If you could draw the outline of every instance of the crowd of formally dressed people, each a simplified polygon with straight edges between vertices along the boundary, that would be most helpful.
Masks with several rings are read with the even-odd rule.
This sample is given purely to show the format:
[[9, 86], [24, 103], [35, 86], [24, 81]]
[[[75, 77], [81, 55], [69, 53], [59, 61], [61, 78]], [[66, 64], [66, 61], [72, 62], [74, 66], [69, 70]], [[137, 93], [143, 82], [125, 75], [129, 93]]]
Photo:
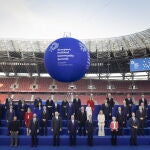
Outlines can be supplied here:
[[[34, 112], [31, 110], [30, 105], [27, 105], [24, 99], [19, 100], [17, 106], [17, 114], [14, 109], [14, 101], [9, 97], [7, 98], [5, 104], [6, 115], [6, 119], [8, 126], [8, 133], [11, 138], [11, 146], [18, 146], [18, 142], [20, 127], [25, 125], [26, 131], [27, 136], [31, 135], [31, 146], [38, 146], [38, 136], [39, 134], [47, 136], [48, 132], [48, 120], [51, 120], [51, 124], [50, 127], [53, 134], [53, 146], [59, 146], [60, 133], [62, 130], [62, 120], [68, 120], [67, 126], [70, 143], [71, 146], [76, 145], [76, 141], [77, 135], [83, 136], [87, 136], [87, 144], [92, 147], [93, 143], [93, 136], [95, 128], [98, 124], [98, 136], [105, 136], [105, 127], [110, 128], [111, 134], [111, 141], [112, 145], [117, 145], [117, 135], [123, 135], [123, 128], [127, 127], [127, 123], [131, 129], [130, 145], [137, 145], [137, 135], [144, 135], [145, 122], [147, 118], [148, 103], [143, 94], [141, 95], [141, 99], [139, 99], [137, 108], [134, 112], [132, 109], [134, 102], [130, 94], [127, 94], [127, 97], [123, 101], [123, 105], [118, 107], [116, 111], [114, 111], [115, 102], [111, 94], [109, 92], [101, 107], [97, 116], [97, 120], [98, 122], [96, 126], [93, 120], [93, 114], [95, 105], [92, 93], [90, 96], [85, 107], [82, 106], [81, 101], [77, 94], [73, 100], [74, 101], [70, 101], [66, 98], [59, 104], [55, 98], [49, 98], [43, 106], [43, 101], [39, 98], [34, 100]], [[0, 111], [0, 116], [2, 113]]]

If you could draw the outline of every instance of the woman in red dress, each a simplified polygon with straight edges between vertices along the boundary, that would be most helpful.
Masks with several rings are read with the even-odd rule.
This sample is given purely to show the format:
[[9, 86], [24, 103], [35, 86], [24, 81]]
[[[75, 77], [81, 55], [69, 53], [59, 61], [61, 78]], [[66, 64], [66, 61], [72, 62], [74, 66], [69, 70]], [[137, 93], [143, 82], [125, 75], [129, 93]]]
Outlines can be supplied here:
[[30, 108], [28, 106], [27, 112], [25, 114], [25, 120], [24, 118], [26, 128], [27, 130], [27, 135], [31, 134], [29, 132], [30, 121], [31, 121], [33, 117], [33, 113], [32, 113]]
[[94, 105], [93, 94], [91, 94], [89, 100], [87, 102], [87, 107], [89, 104], [92, 109], [92, 113], [94, 110]]

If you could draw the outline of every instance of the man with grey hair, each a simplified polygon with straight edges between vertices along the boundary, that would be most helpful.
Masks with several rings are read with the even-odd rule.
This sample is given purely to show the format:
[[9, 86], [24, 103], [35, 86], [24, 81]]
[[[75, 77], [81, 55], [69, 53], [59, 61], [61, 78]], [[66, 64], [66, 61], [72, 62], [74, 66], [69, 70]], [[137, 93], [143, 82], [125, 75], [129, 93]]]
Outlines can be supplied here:
[[87, 138], [87, 142], [88, 146], [93, 146], [93, 139], [94, 125], [92, 120], [92, 116], [88, 116], [88, 120], [86, 122], [86, 128]]
[[133, 111], [131, 115], [133, 116], [129, 119], [129, 124], [131, 128], [131, 132], [130, 145], [137, 145], [137, 134], [139, 123], [138, 119], [135, 117], [135, 113]]
[[86, 112], [83, 106], [82, 106], [78, 114], [77, 118], [79, 125], [79, 134], [80, 136], [83, 135], [85, 136], [86, 135], [85, 126], [87, 118]]
[[33, 118], [30, 123], [30, 128], [31, 142], [31, 146], [33, 147], [37, 147], [38, 143], [38, 138], [37, 138], [39, 131], [39, 122], [37, 118], [37, 116], [34, 112], [33, 117]]
[[11, 139], [11, 146], [13, 146], [17, 147], [18, 145], [18, 137], [20, 125], [19, 126], [19, 121], [17, 121], [17, 117], [15, 116], [14, 116], [12, 121], [10, 122], [9, 127]]
[[62, 121], [60, 117], [59, 118], [59, 114], [56, 110], [55, 115], [52, 119], [51, 126], [52, 128], [51, 129], [53, 133], [53, 145], [55, 146], [59, 146], [59, 140], [60, 132], [62, 129]]

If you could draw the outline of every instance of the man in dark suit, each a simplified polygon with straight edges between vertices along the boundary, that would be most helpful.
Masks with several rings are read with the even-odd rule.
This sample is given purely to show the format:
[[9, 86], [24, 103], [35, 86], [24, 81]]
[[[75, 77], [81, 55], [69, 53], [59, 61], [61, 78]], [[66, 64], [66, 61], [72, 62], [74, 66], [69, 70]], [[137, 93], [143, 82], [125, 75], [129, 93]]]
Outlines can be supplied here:
[[12, 121], [10, 122], [9, 127], [11, 139], [11, 146], [13, 146], [17, 147], [18, 145], [18, 136], [19, 132], [20, 128], [19, 130], [20, 126], [18, 120], [17, 122], [17, 118], [18, 117], [14, 116]]
[[131, 132], [130, 145], [137, 145], [137, 133], [139, 124], [138, 120], [135, 116], [135, 113], [132, 113], [132, 116], [129, 120], [129, 124], [131, 128]]
[[68, 125], [68, 130], [70, 142], [70, 146], [72, 146], [76, 145], [76, 137], [78, 130], [78, 124], [77, 119], [76, 121], [74, 115], [72, 115], [71, 118], [71, 120], [69, 120]]
[[46, 102], [47, 112], [48, 110], [48, 117], [49, 115], [48, 119], [51, 120], [53, 116], [54, 104], [53, 100], [49, 98]]
[[144, 94], [142, 94], [141, 97], [141, 99], [139, 99], [139, 105], [140, 107], [141, 103], [144, 103], [144, 107], [147, 108], [148, 107], [147, 98], [146, 100]]
[[34, 108], [38, 107], [40, 102], [42, 107], [42, 101], [38, 96], [38, 98], [34, 100]]
[[80, 136], [83, 135], [85, 136], [86, 134], [85, 126], [87, 118], [86, 112], [84, 108], [85, 107], [81, 107], [81, 110], [79, 111], [77, 119], [79, 124], [79, 134]]
[[59, 118], [59, 113], [57, 112], [55, 112], [55, 115], [52, 119], [52, 126], [51, 124], [52, 129], [51, 129], [53, 133], [53, 145], [55, 146], [59, 146], [59, 140], [60, 132], [62, 129], [62, 121], [60, 117]]
[[129, 117], [131, 117], [132, 109], [133, 101], [130, 94], [127, 94], [127, 97], [125, 99], [126, 105], [129, 109]]
[[13, 104], [13, 100], [9, 95], [7, 99], [6, 97], [5, 105], [5, 109], [8, 110], [10, 107], [11, 106], [15, 105]]
[[47, 135], [47, 127], [48, 117], [48, 113], [46, 107], [47, 106], [43, 106], [43, 110], [41, 116], [41, 123], [42, 135]]
[[75, 117], [77, 117], [79, 110], [81, 106], [81, 101], [78, 96], [77, 94], [73, 100], [73, 105], [74, 109]]
[[115, 103], [111, 94], [112, 93], [108, 93], [108, 95], [106, 99], [107, 99], [107, 102], [111, 109], [113, 109], [113, 108], [115, 104]]
[[18, 114], [20, 122], [20, 126], [22, 126], [22, 120], [23, 122], [25, 115], [26, 110], [27, 112], [27, 105], [25, 103], [24, 99], [22, 99], [18, 101]]
[[63, 120], [67, 120], [68, 118], [68, 114], [69, 104], [66, 98], [62, 101], [61, 107], [61, 111], [62, 117]]
[[124, 113], [125, 118], [125, 122], [128, 118], [129, 120], [129, 108], [126, 104], [126, 102], [127, 101], [123, 100], [123, 104], [122, 109]]
[[146, 115], [144, 111], [141, 106], [139, 106], [139, 110], [137, 110], [136, 115], [137, 118], [139, 122], [139, 135], [144, 135], [144, 131], [145, 123]]
[[122, 109], [120, 108], [122, 107], [118, 107], [118, 111], [116, 113], [116, 119], [118, 122], [119, 127], [118, 132], [119, 135], [123, 135], [123, 131], [122, 133], [123, 130], [124, 125], [125, 127], [125, 116], [123, 115], [125, 115]]
[[146, 120], [148, 116], [147, 112], [148, 114], [148, 107], [145, 106], [143, 102], [140, 102], [142, 103], [138, 106], [141, 107], [145, 114], [145, 118]]
[[32, 143], [31, 146], [33, 147], [37, 147], [38, 143], [38, 138], [37, 138], [39, 131], [39, 122], [36, 117], [38, 116], [35, 114], [33, 114], [33, 118], [30, 123], [30, 127], [28, 128], [30, 128], [31, 142]]
[[87, 121], [86, 122], [86, 132], [88, 137], [87, 138], [87, 143], [89, 146], [93, 146], [93, 139], [94, 125], [92, 120], [92, 116], [89, 116]]
[[13, 118], [15, 115], [15, 113], [12, 106], [9, 106], [11, 107], [7, 110], [6, 115], [6, 119], [8, 126], [8, 134], [10, 134], [10, 128], [9, 130], [10, 123], [13, 119]]
[[104, 102], [104, 104], [102, 104], [102, 109], [105, 116], [105, 126], [108, 127], [109, 125], [109, 121], [111, 117], [112, 113], [112, 109], [111, 108], [107, 102], [107, 98]]
[[59, 114], [60, 112], [60, 103], [59, 105], [57, 100], [53, 100], [54, 104], [53, 110], [53, 114], [57, 111]]

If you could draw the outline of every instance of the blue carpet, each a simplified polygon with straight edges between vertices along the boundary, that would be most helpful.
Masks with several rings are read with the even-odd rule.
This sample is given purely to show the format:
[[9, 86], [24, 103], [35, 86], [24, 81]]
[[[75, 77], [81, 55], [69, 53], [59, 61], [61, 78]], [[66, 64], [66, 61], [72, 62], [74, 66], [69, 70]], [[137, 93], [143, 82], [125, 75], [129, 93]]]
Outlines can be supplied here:
[[99, 149], [106, 150], [149, 150], [150, 148], [149, 146], [95, 146], [91, 147], [85, 146], [74, 146], [76, 147], [62, 146], [57, 147], [49, 146], [39, 146], [35, 148], [32, 148], [28, 146], [20, 146], [16, 148], [14, 147], [4, 146], [0, 146], [0, 149], [3, 150], [16, 150], [14, 149], [21, 150], [35, 150], [33, 149], [38, 150], [76, 150], [74, 149], [83, 150], [83, 149], [90, 150], [101, 150]]

